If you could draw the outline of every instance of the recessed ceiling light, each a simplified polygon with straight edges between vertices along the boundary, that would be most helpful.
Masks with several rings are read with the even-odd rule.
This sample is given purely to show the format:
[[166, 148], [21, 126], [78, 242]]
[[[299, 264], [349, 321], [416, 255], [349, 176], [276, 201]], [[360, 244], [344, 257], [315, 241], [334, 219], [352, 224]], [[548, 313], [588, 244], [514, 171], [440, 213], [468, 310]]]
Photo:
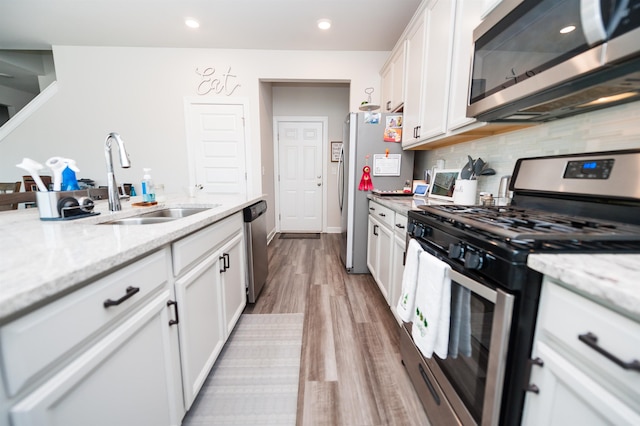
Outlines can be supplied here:
[[560, 32], [562, 34], [566, 34], [571, 32], [575, 30], [577, 28], [573, 25], [569, 25], [561, 29]]
[[317, 21], [318, 28], [324, 30], [326, 30], [330, 28], [331, 26], [331, 20], [327, 19], [321, 19]]
[[199, 28], [200, 25], [199, 22], [192, 18], [186, 18], [185, 21], [185, 23], [188, 27], [193, 28]]

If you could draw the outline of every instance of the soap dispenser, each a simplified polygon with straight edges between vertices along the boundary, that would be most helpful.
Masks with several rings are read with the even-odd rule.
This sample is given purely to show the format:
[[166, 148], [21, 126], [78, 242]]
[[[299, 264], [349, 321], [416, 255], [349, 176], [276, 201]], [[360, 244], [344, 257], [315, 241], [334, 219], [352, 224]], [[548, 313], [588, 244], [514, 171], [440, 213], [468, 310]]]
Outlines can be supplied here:
[[155, 202], [155, 191], [153, 181], [150, 175], [151, 168], [143, 168], [144, 174], [141, 186], [142, 188], [142, 192], [143, 202]]

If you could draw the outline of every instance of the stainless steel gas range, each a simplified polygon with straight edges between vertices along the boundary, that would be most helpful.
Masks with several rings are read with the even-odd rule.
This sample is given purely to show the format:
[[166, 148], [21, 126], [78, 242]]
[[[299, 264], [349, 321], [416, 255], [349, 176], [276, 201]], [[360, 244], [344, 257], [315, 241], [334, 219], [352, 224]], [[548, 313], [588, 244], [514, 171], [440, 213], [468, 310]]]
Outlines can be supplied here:
[[435, 355], [425, 358], [416, 347], [411, 336], [412, 323], [405, 323], [401, 335], [401, 347], [403, 362], [433, 425], [516, 425], [520, 423], [531, 363], [530, 356], [542, 279], [540, 274], [527, 267], [527, 257], [533, 253], [640, 253], [640, 150], [618, 151], [521, 159], [517, 161], [509, 189], [514, 193], [511, 205], [482, 207], [451, 205], [426, 205], [409, 212], [407, 243], [412, 239], [418, 240], [422, 249], [450, 265], [451, 294], [462, 291], [470, 293], [467, 304], [471, 350], [469, 355], [459, 354], [442, 359]]

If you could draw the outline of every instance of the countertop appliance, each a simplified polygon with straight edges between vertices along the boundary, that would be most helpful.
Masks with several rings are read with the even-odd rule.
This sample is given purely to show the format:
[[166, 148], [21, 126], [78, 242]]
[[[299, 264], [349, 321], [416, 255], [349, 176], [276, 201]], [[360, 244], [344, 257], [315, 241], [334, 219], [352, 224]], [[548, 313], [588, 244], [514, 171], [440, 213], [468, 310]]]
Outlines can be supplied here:
[[511, 121], [539, 122], [560, 118], [640, 99], [640, 1], [597, 0], [503, 0], [474, 31], [474, 49], [469, 102], [466, 114], [481, 121]]
[[[407, 180], [412, 181], [414, 153], [410, 151], [403, 151], [401, 143], [384, 141], [384, 136], [387, 117], [403, 117], [399, 114], [379, 114], [379, 120], [370, 123], [370, 113], [348, 113], [343, 128], [343, 141], [338, 164], [338, 200], [341, 213], [341, 234], [340, 257], [348, 272], [353, 273], [369, 273], [366, 263], [367, 239], [368, 191], [359, 191], [358, 187], [365, 165], [371, 166], [371, 177], [374, 189], [385, 191], [402, 189]], [[376, 175], [374, 168], [374, 155], [386, 154], [386, 149], [390, 155], [400, 155], [400, 171], [398, 176]]]
[[412, 323], [405, 323], [401, 335], [401, 350], [404, 364], [432, 422], [438, 424], [518, 425], [520, 421], [526, 392], [536, 390], [529, 386], [529, 372], [534, 366], [530, 357], [542, 280], [542, 274], [526, 267], [529, 253], [640, 253], [640, 220], [637, 214], [640, 207], [640, 150], [606, 152], [519, 159], [515, 165], [509, 189], [514, 192], [511, 206], [423, 205], [409, 212], [407, 242], [412, 238], [418, 241], [423, 249], [450, 265], [451, 292], [469, 292], [471, 355], [467, 356], [426, 358], [415, 348], [410, 331]]
[[263, 200], [243, 209], [243, 213], [245, 225], [248, 272], [247, 287], [248, 303], [255, 303], [260, 293], [266, 282], [268, 271], [267, 237], [266, 220], [267, 202]]

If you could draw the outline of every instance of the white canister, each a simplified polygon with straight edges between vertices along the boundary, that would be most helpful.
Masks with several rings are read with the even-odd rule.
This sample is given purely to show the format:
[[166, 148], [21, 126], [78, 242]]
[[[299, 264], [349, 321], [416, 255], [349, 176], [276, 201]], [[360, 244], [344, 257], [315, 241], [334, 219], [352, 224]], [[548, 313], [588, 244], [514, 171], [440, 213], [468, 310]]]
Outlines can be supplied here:
[[457, 179], [455, 185], [453, 196], [453, 200], [454, 204], [463, 205], [473, 205], [477, 204], [477, 180], [473, 179], [468, 180], [462, 179]]

